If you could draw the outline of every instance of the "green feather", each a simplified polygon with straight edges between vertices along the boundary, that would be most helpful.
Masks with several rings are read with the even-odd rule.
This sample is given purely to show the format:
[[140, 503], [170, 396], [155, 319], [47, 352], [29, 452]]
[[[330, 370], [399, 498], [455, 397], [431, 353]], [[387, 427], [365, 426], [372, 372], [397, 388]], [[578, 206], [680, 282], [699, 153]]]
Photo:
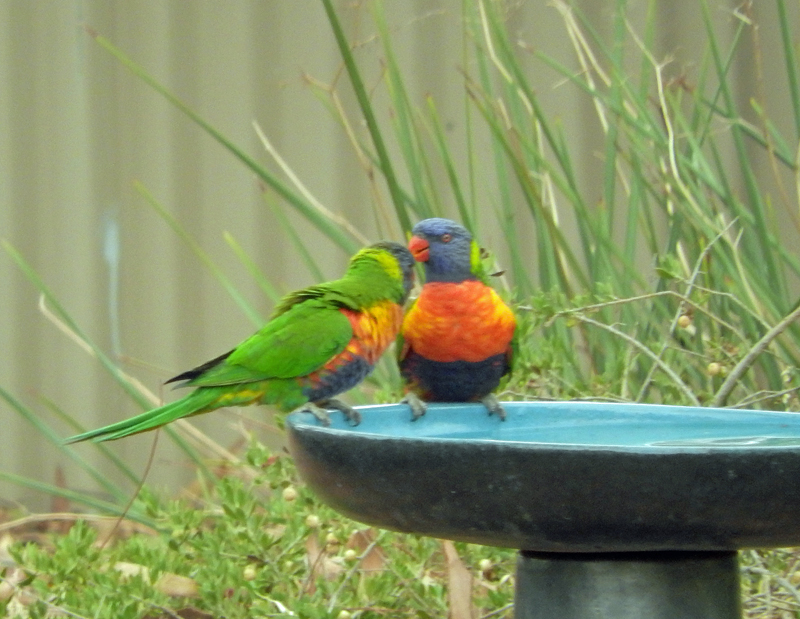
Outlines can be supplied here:
[[472, 240], [470, 244], [470, 271], [475, 276], [483, 283], [491, 287], [489, 276], [484, 259], [482, 256], [483, 252], [475, 240]]
[[343, 351], [352, 337], [352, 328], [347, 318], [334, 306], [323, 299], [315, 299], [295, 305], [271, 320], [259, 331], [241, 344], [220, 364], [187, 383], [192, 386], [221, 385], [255, 381], [271, 378], [289, 378], [306, 375], [317, 370], [333, 357]]
[[113, 424], [70, 437], [64, 442], [68, 444], [96, 438], [101, 441], [113, 440], [155, 428], [166, 424], [181, 418], [204, 412], [206, 407], [213, 403], [220, 395], [212, 390], [199, 389], [176, 401]]

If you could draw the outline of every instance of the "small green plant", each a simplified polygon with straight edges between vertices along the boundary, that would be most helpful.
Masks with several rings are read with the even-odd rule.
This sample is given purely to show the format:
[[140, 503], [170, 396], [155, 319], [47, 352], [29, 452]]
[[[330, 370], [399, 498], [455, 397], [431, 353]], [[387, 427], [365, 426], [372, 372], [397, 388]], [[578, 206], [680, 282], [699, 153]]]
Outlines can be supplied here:
[[[320, 502], [299, 481], [290, 458], [267, 453], [262, 447], [253, 443], [239, 467], [233, 466], [212, 484], [205, 496], [166, 501], [150, 495], [140, 498], [139, 509], [151, 517], [157, 530], [128, 536], [78, 520], [66, 534], [45, 535], [36, 542], [16, 543], [9, 550], [17, 566], [4, 576], [17, 584], [0, 595], [0, 609], [11, 615], [23, 611], [31, 618], [51, 616], [51, 612], [66, 611], [77, 616], [105, 617], [184, 616], [191, 608], [193, 617], [252, 617], [256, 616], [324, 618], [341, 616], [382, 617], [442, 617], [447, 611], [448, 569], [440, 540], [375, 530], [346, 519]], [[472, 602], [483, 614], [509, 605], [513, 596], [514, 551], [463, 544], [453, 545], [471, 575]]]

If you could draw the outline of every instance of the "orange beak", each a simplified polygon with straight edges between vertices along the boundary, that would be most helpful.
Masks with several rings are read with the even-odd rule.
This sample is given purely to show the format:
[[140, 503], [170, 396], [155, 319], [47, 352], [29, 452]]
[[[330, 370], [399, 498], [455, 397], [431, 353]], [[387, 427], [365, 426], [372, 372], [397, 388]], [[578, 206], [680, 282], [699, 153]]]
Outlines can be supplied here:
[[412, 236], [407, 247], [416, 261], [423, 262], [427, 262], [429, 258], [429, 243], [423, 238], [416, 236]]

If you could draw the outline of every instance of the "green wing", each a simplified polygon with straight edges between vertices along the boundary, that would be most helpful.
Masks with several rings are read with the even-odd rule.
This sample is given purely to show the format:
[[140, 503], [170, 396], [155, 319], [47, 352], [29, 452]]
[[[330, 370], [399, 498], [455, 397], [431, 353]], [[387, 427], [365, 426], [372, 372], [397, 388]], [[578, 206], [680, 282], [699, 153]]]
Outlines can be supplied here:
[[291, 378], [304, 376], [318, 369], [333, 357], [343, 351], [352, 337], [352, 328], [348, 319], [336, 306], [321, 299], [313, 299], [299, 301], [277, 314], [259, 331], [236, 347], [226, 359], [186, 383], [191, 386], [225, 385], [276, 378]]
[[360, 282], [355, 282], [351, 279], [344, 278], [339, 280], [324, 283], [289, 293], [276, 305], [270, 318], [272, 320], [287, 312], [296, 306], [314, 300], [319, 300], [329, 307], [345, 307], [356, 310], [360, 307], [353, 297], [354, 289], [360, 286]]
[[326, 293], [324, 284], [309, 287], [289, 293], [280, 300], [273, 310], [270, 321], [285, 313], [297, 305], [307, 301], [322, 298]]

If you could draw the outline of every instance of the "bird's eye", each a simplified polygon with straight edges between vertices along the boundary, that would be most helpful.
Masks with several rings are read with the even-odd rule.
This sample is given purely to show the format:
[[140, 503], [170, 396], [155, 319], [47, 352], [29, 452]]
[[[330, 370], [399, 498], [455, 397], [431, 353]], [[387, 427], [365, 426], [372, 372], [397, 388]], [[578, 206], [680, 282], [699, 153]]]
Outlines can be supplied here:
[[441, 241], [445, 243], [449, 243], [451, 241], [452, 237], [450, 234], [446, 233], [441, 236]]

